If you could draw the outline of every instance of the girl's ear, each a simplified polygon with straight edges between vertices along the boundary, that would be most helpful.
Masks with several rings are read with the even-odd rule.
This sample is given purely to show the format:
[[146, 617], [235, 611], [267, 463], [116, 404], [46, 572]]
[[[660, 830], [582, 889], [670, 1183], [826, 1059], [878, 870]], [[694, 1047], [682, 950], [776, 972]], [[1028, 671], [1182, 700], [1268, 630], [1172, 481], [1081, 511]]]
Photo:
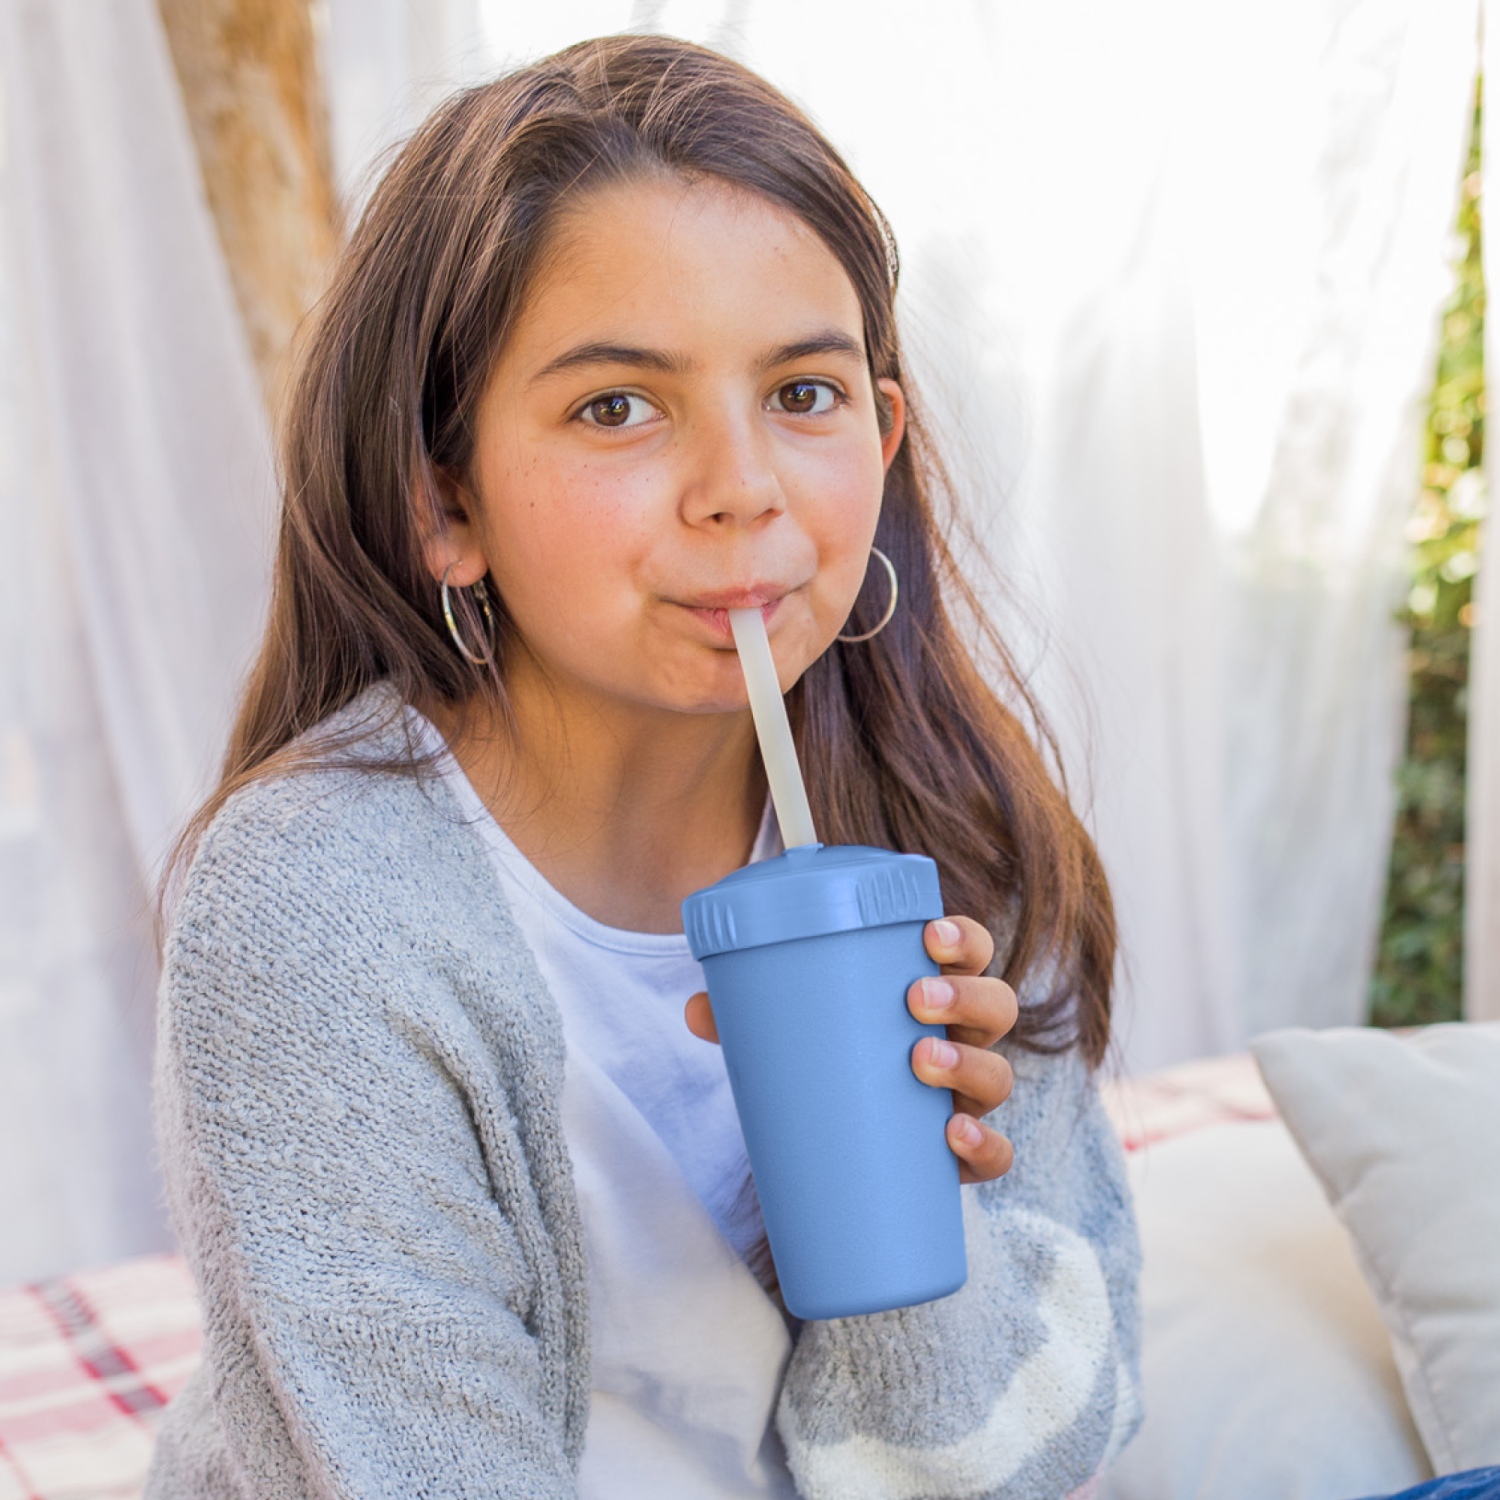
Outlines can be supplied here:
[[450, 568], [449, 581], [452, 587], [470, 587], [487, 574], [488, 564], [477, 530], [471, 519], [477, 507], [477, 499], [457, 475], [435, 468], [436, 492], [429, 504], [421, 508], [418, 518], [419, 533], [424, 563], [434, 579], [440, 581]]
[[894, 379], [880, 378], [876, 383], [882, 415], [881, 428], [881, 442], [883, 467], [887, 472], [901, 445], [905, 430], [906, 408], [904, 394], [899, 384]]

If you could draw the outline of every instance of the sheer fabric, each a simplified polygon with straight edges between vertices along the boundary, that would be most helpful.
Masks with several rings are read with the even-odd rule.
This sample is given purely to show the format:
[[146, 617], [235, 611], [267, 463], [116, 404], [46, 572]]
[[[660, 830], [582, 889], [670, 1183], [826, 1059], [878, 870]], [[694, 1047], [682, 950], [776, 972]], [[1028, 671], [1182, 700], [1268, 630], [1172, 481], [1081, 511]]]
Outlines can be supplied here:
[[263, 616], [272, 507], [266, 426], [156, 10], [150, 0], [0, 0], [5, 118], [3, 303], [6, 453], [0, 496], [4, 578], [0, 710], [0, 1201], [7, 1203], [0, 1280], [50, 1273], [166, 1243], [150, 1156], [147, 1085], [155, 969], [149, 906], [162, 855], [212, 779], [235, 693]]

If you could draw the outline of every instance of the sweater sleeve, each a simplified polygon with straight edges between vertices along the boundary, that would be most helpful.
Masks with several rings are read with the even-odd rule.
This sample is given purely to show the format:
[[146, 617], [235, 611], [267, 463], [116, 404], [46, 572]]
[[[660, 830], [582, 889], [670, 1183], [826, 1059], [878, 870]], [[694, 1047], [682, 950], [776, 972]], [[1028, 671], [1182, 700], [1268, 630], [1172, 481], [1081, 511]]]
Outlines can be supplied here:
[[1139, 1425], [1138, 1242], [1121, 1149], [1079, 1055], [1037, 1056], [1001, 1045], [1016, 1071], [1012, 1097], [985, 1121], [1014, 1142], [1015, 1165], [999, 1180], [962, 1187], [969, 1276], [957, 1294], [913, 1308], [803, 1324], [783, 1385], [776, 1420], [800, 1494], [810, 1500], [1060, 1500], [1087, 1484], [1121, 1449]]
[[[158, 1129], [174, 1216], [204, 1307], [204, 1364], [167, 1416], [146, 1492], [150, 1500], [296, 1500], [387, 1495], [572, 1500], [588, 1407], [586, 1308], [565, 1327], [563, 1283], [581, 1280], [581, 1237], [547, 1215], [572, 1192], [542, 1180], [523, 1146], [558, 1128], [537, 1082], [561, 1064], [560, 1044], [535, 1017], [502, 1017], [492, 1038], [457, 997], [467, 983], [459, 941], [443, 961], [441, 906], [402, 886], [424, 862], [375, 816], [373, 834], [356, 845], [305, 806], [275, 817], [243, 812], [212, 828], [190, 874], [165, 958], [158, 1065]], [[443, 851], [453, 880], [475, 879], [461, 837]], [[582, 1403], [563, 1372], [582, 1358]], [[560, 1265], [559, 1243], [580, 1262]]]

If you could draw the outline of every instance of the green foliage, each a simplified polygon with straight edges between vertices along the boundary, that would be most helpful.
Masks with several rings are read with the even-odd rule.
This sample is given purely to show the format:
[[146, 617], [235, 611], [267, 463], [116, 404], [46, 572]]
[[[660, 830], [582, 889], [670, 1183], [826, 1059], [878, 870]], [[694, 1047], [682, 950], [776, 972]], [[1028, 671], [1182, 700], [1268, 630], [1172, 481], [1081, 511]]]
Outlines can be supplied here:
[[1483, 358], [1484, 287], [1481, 268], [1480, 145], [1481, 79], [1454, 238], [1455, 287], [1445, 310], [1435, 386], [1429, 404], [1421, 493], [1406, 532], [1412, 550], [1412, 582], [1402, 620], [1411, 629], [1408, 744], [1398, 775], [1398, 813], [1377, 963], [1371, 991], [1371, 1021], [1377, 1025], [1413, 1025], [1459, 1018], [1462, 988], [1466, 709], [1473, 578], [1478, 562], [1479, 521], [1486, 505], [1482, 473], [1485, 406]]

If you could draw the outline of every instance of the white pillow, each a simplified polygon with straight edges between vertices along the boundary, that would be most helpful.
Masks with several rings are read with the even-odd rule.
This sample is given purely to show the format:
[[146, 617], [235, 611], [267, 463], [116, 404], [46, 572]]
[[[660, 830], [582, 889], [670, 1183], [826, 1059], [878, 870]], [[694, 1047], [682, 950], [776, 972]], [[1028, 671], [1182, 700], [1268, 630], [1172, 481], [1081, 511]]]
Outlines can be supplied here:
[[1409, 1404], [1434, 1468], [1441, 1474], [1500, 1463], [1500, 1025], [1436, 1025], [1406, 1037], [1364, 1028], [1272, 1032], [1251, 1046], [1279, 1110], [1354, 1241], [1355, 1251], [1385, 1320]]
[[1332, 1500], [1393, 1493], [1432, 1476], [1411, 1420], [1378, 1309], [1358, 1270], [1348, 1239], [1283, 1125], [1274, 1120], [1211, 1125], [1132, 1153], [1128, 1159], [1142, 1241], [1144, 1425], [1105, 1479], [1101, 1500]]

